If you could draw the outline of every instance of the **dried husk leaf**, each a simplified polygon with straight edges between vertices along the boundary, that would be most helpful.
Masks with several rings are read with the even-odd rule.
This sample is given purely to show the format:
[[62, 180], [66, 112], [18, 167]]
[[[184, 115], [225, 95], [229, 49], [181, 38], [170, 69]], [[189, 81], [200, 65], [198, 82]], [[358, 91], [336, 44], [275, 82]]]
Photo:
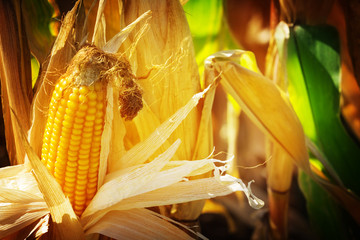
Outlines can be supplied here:
[[285, 94], [272, 82], [268, 79], [260, 74], [249, 70], [236, 63], [246, 52], [239, 50], [218, 52], [207, 59], [208, 66], [214, 67], [217, 71], [221, 73], [222, 78], [221, 83], [229, 94], [230, 93], [239, 104], [241, 108], [260, 129], [285, 151], [298, 167], [302, 168], [305, 172], [309, 173], [310, 169], [307, 150], [305, 144], [305, 136], [301, 125]]
[[293, 161], [289, 155], [276, 143], [273, 144], [270, 144], [271, 151], [268, 156], [270, 159], [267, 164], [267, 171], [268, 175], [267, 180], [267, 188], [269, 203], [269, 222], [271, 230], [272, 236], [276, 239], [287, 238], [288, 211], [289, 203], [290, 190], [292, 179], [294, 167]]
[[23, 163], [25, 153], [20, 141], [20, 137], [14, 130], [14, 120], [11, 114], [11, 108], [18, 115], [21, 120], [20, 124], [27, 131], [30, 126], [30, 118], [29, 113], [30, 103], [32, 99], [30, 53], [26, 37], [25, 30], [22, 23], [20, 4], [18, 1], [2, 1], [0, 4], [0, 21], [2, 26], [0, 30], [0, 71], [1, 87], [2, 101], [6, 140], [6, 144], [11, 165]]
[[1, 239], [8, 235], [16, 232], [24, 228], [37, 220], [49, 212], [45, 202], [44, 201], [41, 193], [37, 186], [37, 183], [33, 175], [28, 171], [24, 164], [13, 166], [0, 169], [0, 213], [0, 237]]
[[163, 239], [194, 239], [183, 231], [169, 222], [158, 216], [154, 212], [144, 209], [130, 209], [132, 210], [120, 211], [113, 211], [108, 213], [94, 226], [86, 231], [87, 234], [99, 233], [115, 239]]
[[[146, 161], [155, 153], [158, 148], [162, 146], [164, 142], [168, 140], [169, 137], [177, 128], [188, 116], [197, 105], [199, 101], [209, 89], [213, 88], [214, 86], [210, 86], [202, 92], [196, 94], [182, 107], [174, 114], [171, 116], [154, 131], [151, 134], [148, 138], [139, 144], [138, 144], [125, 153], [119, 160], [110, 163], [110, 172], [111, 172], [131, 166], [144, 163]], [[143, 110], [138, 114], [140, 115], [145, 111]]]
[[[137, 42], [134, 49], [130, 48], [136, 38], [136, 32], [140, 31], [140, 26], [136, 28], [135, 32], [130, 34], [128, 39], [121, 48], [128, 57], [136, 76], [147, 76], [152, 68], [149, 76], [142, 80], [138, 81], [144, 92], [144, 102], [150, 109], [152, 113], [146, 113], [150, 111], [146, 107], [140, 115], [134, 119], [137, 130], [141, 140], [145, 139], [154, 131], [157, 126], [153, 126], [146, 116], [154, 114], [158, 119], [159, 124], [167, 119], [181, 107], [184, 106], [191, 97], [200, 90], [200, 85], [197, 67], [195, 60], [190, 33], [182, 7], [178, 1], [138, 1], [125, 2], [124, 7], [124, 24], [126, 25], [132, 22], [145, 12], [151, 9], [153, 16], [149, 23], [150, 27], [143, 37]], [[199, 111], [192, 111], [184, 121], [169, 138], [169, 142], [172, 142], [179, 138], [184, 142], [176, 154], [180, 159], [191, 159], [192, 157], [197, 137], [198, 124], [200, 117]], [[178, 52], [173, 52], [175, 48]]]
[[[200, 82], [190, 33], [181, 4], [177, 1], [139, 1], [125, 2], [124, 7], [124, 24], [132, 21], [145, 11], [150, 10], [154, 13], [150, 23], [150, 28], [138, 42], [136, 42], [136, 34], [130, 34], [129, 41], [124, 43], [123, 49], [133, 66], [137, 76], [148, 76], [138, 82], [144, 91], [144, 103], [150, 108], [145, 108], [134, 121], [140, 140], [143, 140], [153, 132], [156, 127], [186, 103], [200, 88]], [[201, 105], [191, 112], [185, 120], [168, 139], [172, 142], [179, 137], [183, 142], [176, 154], [175, 159], [197, 159], [206, 157], [212, 151], [211, 118], [208, 118], [212, 102], [211, 95], [209, 98], [203, 120], [201, 120]], [[204, 202], [196, 202], [184, 207], [178, 206], [174, 210], [177, 219], [194, 220], [200, 215]], [[160, 152], [164, 151], [169, 145], [165, 144], [160, 148]], [[129, 48], [134, 40], [136, 44], [135, 48]], [[135, 131], [133, 128], [127, 131]], [[199, 139], [198, 133], [202, 134]], [[156, 122], [154, 116], [159, 120]]]

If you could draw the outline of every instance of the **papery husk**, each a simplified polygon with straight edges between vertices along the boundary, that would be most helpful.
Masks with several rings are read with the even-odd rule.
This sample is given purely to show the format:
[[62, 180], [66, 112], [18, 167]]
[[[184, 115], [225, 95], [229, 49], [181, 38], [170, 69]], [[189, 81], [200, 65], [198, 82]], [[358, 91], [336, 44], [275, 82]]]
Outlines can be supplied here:
[[[304, 133], [300, 123], [285, 94], [272, 82], [267, 78], [258, 73], [248, 70], [236, 62], [243, 56], [248, 54], [245, 51], [237, 50], [231, 51], [224, 51], [216, 53], [207, 59], [207, 63], [209, 67], [214, 67], [221, 75], [221, 83], [229, 94], [231, 94], [238, 103], [245, 114], [247, 114], [250, 118], [271, 140], [275, 142], [285, 151], [298, 167], [302, 168], [306, 172], [310, 172], [307, 149], [306, 150]], [[246, 56], [251, 58], [251, 55]]]
[[[288, 210], [289, 206], [290, 190], [294, 168], [294, 163], [290, 156], [280, 147], [276, 144], [271, 144], [268, 140], [268, 151], [267, 156], [269, 160], [267, 164], [267, 171], [268, 175], [267, 180], [267, 188], [269, 203], [269, 222], [271, 234], [274, 239], [286, 239], [288, 234], [287, 224], [288, 222]], [[282, 21], [278, 26], [273, 39], [270, 43], [269, 50], [267, 57], [269, 63], [267, 67], [267, 74], [282, 91], [286, 92], [288, 87], [286, 65], [285, 60], [287, 56], [286, 48], [282, 48], [278, 49], [274, 39], [278, 40], [281, 39], [281, 44], [283, 45], [287, 44], [287, 40], [290, 32], [285, 30], [289, 29], [284, 26]], [[283, 31], [278, 31], [279, 27]], [[281, 33], [281, 37], [277, 36]]]
[[267, 164], [267, 171], [268, 175], [267, 180], [267, 188], [269, 204], [269, 221], [272, 237], [275, 239], [283, 239], [287, 238], [287, 230], [288, 214], [290, 191], [294, 167], [294, 163], [287, 153], [276, 143], [270, 146], [270, 159]]
[[30, 59], [30, 53], [22, 20], [20, 5], [20, 1], [1, 1], [0, 6], [0, 21], [2, 25], [0, 32], [0, 71], [2, 102], [2, 110], [4, 119], [6, 142], [7, 149], [11, 165], [23, 163], [25, 154], [24, 149], [21, 144], [20, 137], [14, 129], [14, 120], [11, 111], [14, 111], [21, 120], [20, 125], [26, 130], [30, 128], [29, 113], [30, 103], [32, 99], [31, 72]]
[[48, 213], [49, 213], [48, 209], [37, 186], [36, 180], [30, 172], [28, 172], [25, 165], [21, 164], [16, 166], [1, 168], [0, 171], [0, 213], [0, 222], [2, 223], [0, 226], [0, 237], [1, 239], [24, 228], [35, 221]]
[[[86, 233], [88, 234], [99, 233], [115, 239], [146, 239], [150, 240], [155, 239], [193, 239], [193, 238], [169, 222], [156, 215], [154, 212], [144, 209], [130, 209], [132, 210], [120, 211], [113, 211], [108, 213], [100, 220], [98, 224], [89, 229]], [[134, 228], [138, 231], [133, 231]]]
[[[135, 20], [139, 15], [148, 10], [152, 10], [153, 14], [149, 29], [138, 41], [136, 34], [130, 34], [129, 38], [123, 45], [122, 50], [127, 55], [135, 73], [138, 77], [147, 76], [138, 81], [144, 92], [144, 110], [134, 119], [136, 130], [128, 128], [128, 132], [137, 131], [140, 141], [145, 139], [161, 123], [187, 102], [194, 94], [200, 90], [200, 82], [190, 33], [182, 7], [178, 1], [132, 1], [124, 3], [124, 16], [122, 24], [126, 25]], [[174, 157], [176, 159], [197, 159], [205, 157], [211, 152], [212, 144], [211, 127], [211, 123], [204, 123], [200, 132], [201, 106], [192, 111], [184, 121], [169, 138], [167, 142], [172, 142], [178, 138], [182, 139], [182, 144]], [[179, 206], [173, 209], [175, 219], [194, 220], [201, 214], [203, 202], [190, 203], [183, 208]], [[169, 147], [169, 143], [165, 142], [160, 152]], [[198, 133], [204, 133], [209, 136], [199, 138]], [[210, 116], [207, 109], [205, 115]], [[133, 137], [125, 137], [131, 141]], [[211, 105], [207, 104], [209, 110]], [[137, 43], [133, 47], [133, 42]]]

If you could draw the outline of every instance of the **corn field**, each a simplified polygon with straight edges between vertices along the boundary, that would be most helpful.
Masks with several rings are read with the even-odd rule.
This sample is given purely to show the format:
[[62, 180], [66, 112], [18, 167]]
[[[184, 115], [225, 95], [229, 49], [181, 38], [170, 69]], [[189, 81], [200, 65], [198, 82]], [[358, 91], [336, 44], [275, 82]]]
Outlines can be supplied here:
[[0, 73], [1, 87], [0, 152], [0, 239], [216, 239], [360, 239], [360, 181], [357, 173], [360, 169], [360, 30], [357, 19], [360, 14], [360, 4], [354, 0], [264, 0], [76, 0], [0, 0]]

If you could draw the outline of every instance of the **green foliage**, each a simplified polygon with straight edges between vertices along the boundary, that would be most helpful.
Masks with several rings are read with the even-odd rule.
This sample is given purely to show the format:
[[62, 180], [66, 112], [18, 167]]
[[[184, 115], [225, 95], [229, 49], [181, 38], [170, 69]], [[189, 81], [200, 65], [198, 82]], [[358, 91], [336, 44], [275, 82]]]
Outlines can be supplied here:
[[[340, 107], [340, 60], [339, 37], [337, 31], [331, 26], [296, 26], [290, 29], [290, 37], [288, 43], [288, 49], [287, 68], [289, 83], [288, 89], [291, 102], [304, 128], [305, 133], [316, 145], [326, 158], [322, 164], [331, 166], [346, 188], [360, 195], [360, 182], [357, 176], [360, 168], [360, 147], [356, 141], [346, 130], [341, 120]], [[330, 195], [326, 192], [307, 176], [302, 174], [299, 180], [300, 186], [306, 198], [309, 215], [313, 225], [324, 239], [350, 239], [350, 227], [345, 223], [352, 221], [333, 200]], [[329, 176], [329, 172], [323, 172]]]

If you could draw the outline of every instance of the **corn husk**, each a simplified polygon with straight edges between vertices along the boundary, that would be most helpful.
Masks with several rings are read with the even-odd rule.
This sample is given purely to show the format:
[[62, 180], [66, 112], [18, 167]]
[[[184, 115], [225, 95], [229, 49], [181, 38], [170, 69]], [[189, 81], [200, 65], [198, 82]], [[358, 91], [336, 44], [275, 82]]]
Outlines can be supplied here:
[[31, 79], [30, 54], [28, 44], [23, 36], [26, 36], [24, 27], [21, 18], [20, 1], [5, 1], [0, 3], [0, 19], [2, 25], [0, 32], [0, 77], [1, 81], [2, 109], [4, 120], [7, 150], [9, 155], [11, 166], [19, 163], [23, 163], [25, 153], [20, 143], [20, 137], [15, 130], [13, 115], [10, 114], [13, 110], [20, 119], [22, 127], [26, 130], [30, 128], [29, 111], [32, 95], [31, 81], [27, 80]]
[[271, 81], [267, 78], [242, 66], [247, 64], [246, 59], [252, 60], [249, 63], [254, 63], [254, 56], [248, 52], [237, 50], [219, 52], [208, 58], [206, 63], [208, 68], [212, 68], [220, 74], [221, 78], [221, 83], [227, 92], [231, 94], [238, 103], [244, 113], [248, 115], [253, 122], [274, 142], [279, 145], [298, 167], [302, 168], [305, 172], [310, 172], [310, 166], [308, 160], [308, 154], [306, 149], [304, 132], [300, 123], [285, 94]]

